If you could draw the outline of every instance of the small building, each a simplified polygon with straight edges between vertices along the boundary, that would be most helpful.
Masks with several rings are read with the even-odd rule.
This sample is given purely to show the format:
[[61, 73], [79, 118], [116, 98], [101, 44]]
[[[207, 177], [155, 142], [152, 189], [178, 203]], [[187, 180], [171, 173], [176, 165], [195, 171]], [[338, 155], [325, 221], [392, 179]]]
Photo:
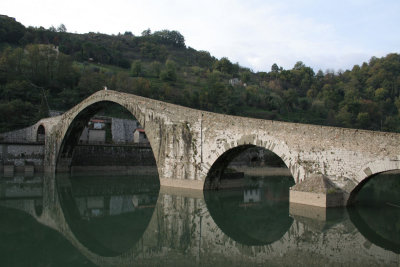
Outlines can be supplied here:
[[101, 144], [105, 143], [106, 136], [106, 132], [105, 130], [101, 130], [89, 129], [88, 138], [88, 142], [93, 144], [94, 143]]
[[91, 126], [92, 124], [93, 129], [97, 130], [101, 130], [105, 128], [105, 123], [107, 123], [103, 120], [97, 119], [91, 119], [89, 123]]
[[145, 133], [145, 130], [140, 128], [138, 128], [134, 130], [133, 135], [133, 142], [137, 144], [148, 144], [149, 142]]
[[238, 78], [234, 78], [229, 80], [229, 84], [232, 86], [238, 86], [242, 85], [241, 79], [240, 81]]
[[79, 140], [79, 143], [84, 144], [100, 144], [105, 143], [106, 135], [106, 131], [104, 130], [99, 130], [91, 129], [87, 127], [85, 127], [83, 131]]

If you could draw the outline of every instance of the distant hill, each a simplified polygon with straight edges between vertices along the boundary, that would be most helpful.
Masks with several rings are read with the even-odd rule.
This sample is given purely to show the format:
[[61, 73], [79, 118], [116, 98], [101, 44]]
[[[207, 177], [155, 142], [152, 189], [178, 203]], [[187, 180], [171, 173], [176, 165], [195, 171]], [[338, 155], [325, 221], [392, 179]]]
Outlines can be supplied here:
[[233, 63], [227, 58], [216, 59], [206, 51], [199, 51], [186, 46], [184, 37], [178, 31], [166, 30], [153, 32], [149, 29], [144, 31], [141, 36], [134, 36], [131, 32], [115, 35], [96, 33], [77, 34], [68, 32], [65, 26], [46, 28], [26, 27], [11, 17], [0, 15], [0, 112], [0, 132], [24, 127], [47, 115], [49, 109], [65, 110], [73, 106], [94, 92], [106, 86], [110, 89], [131, 93], [208, 111], [268, 119], [388, 131], [400, 131], [400, 119], [399, 115], [400, 103], [400, 56], [396, 53], [390, 54], [382, 58], [373, 58], [367, 63], [356, 65], [350, 70], [339, 73], [316, 71], [298, 61], [292, 69], [286, 70], [273, 63], [269, 71], [255, 73], [249, 69]]

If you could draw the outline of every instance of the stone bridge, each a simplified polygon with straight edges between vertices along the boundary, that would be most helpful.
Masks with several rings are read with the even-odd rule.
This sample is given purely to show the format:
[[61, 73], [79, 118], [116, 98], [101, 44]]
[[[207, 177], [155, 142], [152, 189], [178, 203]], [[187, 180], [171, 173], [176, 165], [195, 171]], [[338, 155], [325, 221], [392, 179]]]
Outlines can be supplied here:
[[[79, 139], [80, 133], [91, 117], [111, 102], [124, 107], [135, 117], [144, 128], [153, 151], [157, 166], [161, 185], [195, 189], [208, 189], [217, 188], [225, 168], [231, 159], [247, 148], [256, 146], [268, 149], [280, 157], [289, 169], [296, 183], [300, 184], [311, 177], [321, 179], [334, 189], [320, 194], [303, 188], [298, 196], [291, 192], [291, 201], [301, 203], [322, 206], [346, 205], [351, 197], [369, 177], [375, 174], [400, 168], [400, 134], [321, 126], [256, 119], [218, 114], [184, 107], [133, 95], [109, 90], [103, 90], [95, 93], [62, 115], [42, 120], [35, 125], [33, 129], [45, 128], [45, 153], [44, 166], [46, 170], [54, 172], [68, 169], [72, 156], [73, 150]], [[333, 201], [329, 202], [327, 193], [332, 193]], [[33, 138], [38, 135], [33, 131]]]

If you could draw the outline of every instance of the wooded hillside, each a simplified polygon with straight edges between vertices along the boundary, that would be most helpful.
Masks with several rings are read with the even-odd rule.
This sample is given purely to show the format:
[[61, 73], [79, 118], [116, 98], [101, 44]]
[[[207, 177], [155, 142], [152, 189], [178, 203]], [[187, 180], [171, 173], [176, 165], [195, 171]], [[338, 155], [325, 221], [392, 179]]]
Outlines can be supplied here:
[[179, 32], [167, 30], [152, 32], [149, 28], [139, 36], [134, 36], [131, 32], [115, 35], [96, 33], [79, 34], [69, 33], [64, 25], [47, 29], [43, 28], [26, 27], [12, 18], [2, 15], [0, 21], [0, 132], [21, 128], [34, 123], [39, 119], [48, 115], [48, 109], [67, 110], [94, 92], [106, 86], [110, 89], [131, 93], [195, 108], [222, 113], [268, 119], [336, 126], [400, 132], [400, 126], [400, 54], [393, 53], [381, 58], [375, 58], [342, 72], [314, 70], [298, 61], [292, 69], [286, 70], [274, 64], [270, 67], [266, 66], [266, 71], [255, 73], [249, 69], [232, 62], [227, 58], [216, 59], [206, 51], [198, 51], [185, 45], [185, 39]]

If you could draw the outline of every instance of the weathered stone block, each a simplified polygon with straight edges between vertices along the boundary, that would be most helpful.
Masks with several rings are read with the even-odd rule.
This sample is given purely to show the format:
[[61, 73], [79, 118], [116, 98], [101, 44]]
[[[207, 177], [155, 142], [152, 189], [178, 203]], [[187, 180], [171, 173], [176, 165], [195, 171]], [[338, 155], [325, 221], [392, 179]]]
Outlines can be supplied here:
[[292, 203], [296, 203], [306, 205], [321, 207], [336, 207], [345, 205], [343, 198], [344, 193], [331, 182], [326, 176], [319, 174], [312, 174], [309, 178], [291, 188], [289, 196], [289, 201]]
[[319, 193], [299, 191], [294, 190], [290, 190], [289, 197], [290, 204], [291, 203], [296, 203], [306, 205], [321, 207], [327, 208], [330, 207], [337, 207], [344, 206], [343, 199], [343, 194], [341, 193]]

